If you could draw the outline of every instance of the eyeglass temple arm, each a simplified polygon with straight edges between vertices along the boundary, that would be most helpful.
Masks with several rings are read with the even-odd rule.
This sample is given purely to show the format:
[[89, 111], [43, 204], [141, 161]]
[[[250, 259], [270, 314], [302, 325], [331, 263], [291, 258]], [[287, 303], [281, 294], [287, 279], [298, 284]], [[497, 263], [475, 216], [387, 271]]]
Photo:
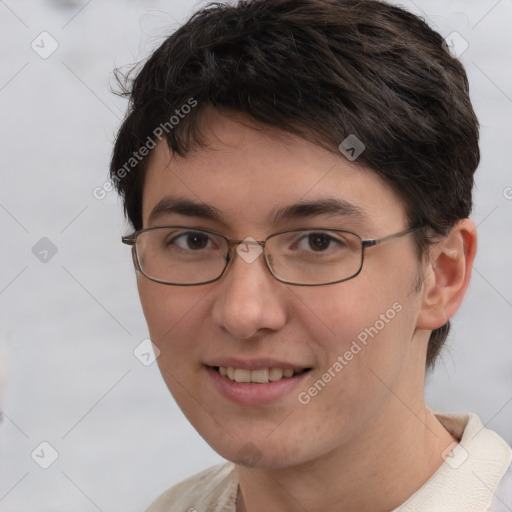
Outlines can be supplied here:
[[122, 236], [122, 243], [133, 246], [135, 244], [135, 240], [136, 238], [135, 234], [131, 234], [131, 235]]
[[392, 239], [400, 237], [418, 230], [424, 226], [418, 226], [413, 228], [396, 233], [388, 235], [378, 239], [372, 239], [362, 240], [363, 246], [367, 247], [371, 247], [385, 242]]

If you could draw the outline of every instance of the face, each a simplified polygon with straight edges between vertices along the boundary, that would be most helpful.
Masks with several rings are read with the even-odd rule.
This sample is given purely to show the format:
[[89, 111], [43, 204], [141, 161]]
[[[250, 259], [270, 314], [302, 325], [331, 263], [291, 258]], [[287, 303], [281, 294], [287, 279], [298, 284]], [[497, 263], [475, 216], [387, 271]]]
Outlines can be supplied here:
[[[228, 267], [219, 281], [199, 286], [173, 286], [155, 283], [138, 272], [138, 289], [152, 340], [161, 352], [157, 361], [167, 386], [190, 422], [213, 448], [228, 460], [265, 467], [288, 467], [310, 462], [371, 435], [378, 435], [377, 427], [400, 421], [401, 411], [390, 398], [393, 393], [412, 401], [423, 385], [426, 338], [418, 339], [416, 324], [421, 297], [414, 289], [420, 268], [411, 234], [366, 250], [363, 268], [358, 276], [345, 282], [321, 286], [294, 286], [277, 281], [270, 273], [262, 256], [249, 263], [234, 251]], [[209, 147], [191, 151], [184, 159], [172, 156], [164, 143], [154, 148], [147, 171], [143, 197], [144, 227], [176, 225], [213, 230], [240, 241], [249, 236], [261, 241], [273, 233], [298, 228], [346, 229], [366, 238], [377, 238], [409, 228], [401, 201], [377, 175], [296, 136], [268, 128], [258, 129], [245, 120], [206, 111], [202, 121]], [[320, 208], [298, 209], [293, 216], [275, 216], [276, 212], [303, 202], [319, 202], [329, 198], [352, 204], [352, 211], [324, 211]], [[245, 380], [250, 369], [252, 378], [266, 380], [266, 369], [275, 380], [265, 383], [236, 382], [219, 372], [228, 367], [245, 371], [235, 372], [235, 378]], [[217, 215], [207, 215], [203, 209], [174, 209], [172, 200], [185, 200], [210, 207]], [[290, 378], [278, 370], [295, 370]], [[154, 209], [166, 199], [168, 208]]]

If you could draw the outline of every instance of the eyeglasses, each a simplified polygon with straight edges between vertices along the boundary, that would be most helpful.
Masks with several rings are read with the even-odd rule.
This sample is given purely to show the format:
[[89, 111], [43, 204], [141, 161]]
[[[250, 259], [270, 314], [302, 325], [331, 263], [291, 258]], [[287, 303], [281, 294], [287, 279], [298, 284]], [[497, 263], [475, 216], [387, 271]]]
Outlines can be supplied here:
[[207, 284], [220, 279], [232, 258], [232, 250], [235, 246], [237, 253], [248, 262], [253, 262], [262, 252], [268, 269], [278, 281], [292, 285], [311, 286], [334, 284], [351, 279], [360, 273], [363, 265], [365, 249], [417, 231], [421, 226], [391, 234], [378, 239], [362, 239], [359, 235], [345, 230], [317, 228], [307, 229], [296, 229], [272, 234], [263, 241], [257, 241], [249, 237], [244, 240], [235, 240], [213, 231], [183, 226], [165, 226], [141, 229], [131, 235], [122, 237], [122, 242], [131, 246], [135, 267], [150, 280], [169, 285], [189, 286]]

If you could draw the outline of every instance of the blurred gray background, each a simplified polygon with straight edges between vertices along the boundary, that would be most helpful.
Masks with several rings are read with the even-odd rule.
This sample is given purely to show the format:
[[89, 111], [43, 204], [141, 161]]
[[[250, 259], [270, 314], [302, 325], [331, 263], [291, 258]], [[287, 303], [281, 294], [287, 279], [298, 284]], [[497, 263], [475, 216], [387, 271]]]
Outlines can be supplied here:
[[[145, 57], [198, 6], [196, 2], [152, 0], [70, 1], [0, 0], [0, 222], [1, 230], [0, 285], [0, 407], [4, 415], [0, 428], [0, 509], [6, 512], [38, 511], [131, 512], [143, 510], [164, 488], [220, 460], [185, 420], [168, 392], [155, 365], [144, 354], [147, 331], [138, 300], [129, 249], [119, 242], [127, 229], [115, 192], [96, 200], [92, 191], [105, 182], [114, 135], [127, 104], [110, 92], [113, 67], [129, 65]], [[484, 423], [512, 443], [512, 228], [512, 179], [510, 151], [512, 142], [511, 0], [419, 0], [400, 3], [425, 18], [448, 40], [468, 69], [474, 105], [482, 125], [481, 138], [482, 160], [477, 176], [473, 219], [478, 224], [479, 250], [473, 280], [466, 301], [453, 322], [453, 330], [441, 361], [427, 380], [428, 403], [434, 409], [477, 412]]]

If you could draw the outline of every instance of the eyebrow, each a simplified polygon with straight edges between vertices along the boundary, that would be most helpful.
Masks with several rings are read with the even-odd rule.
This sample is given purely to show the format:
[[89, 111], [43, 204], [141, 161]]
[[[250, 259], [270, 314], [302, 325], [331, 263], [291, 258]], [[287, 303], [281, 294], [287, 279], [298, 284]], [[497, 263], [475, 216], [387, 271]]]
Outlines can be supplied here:
[[219, 222], [223, 222], [223, 217], [220, 211], [216, 208], [205, 203], [200, 203], [185, 199], [178, 199], [170, 197], [165, 197], [160, 200], [151, 211], [147, 222], [150, 223], [157, 218], [166, 215], [176, 214], [188, 217], [192, 217], [215, 221]]
[[294, 220], [300, 218], [305, 218], [323, 215], [343, 216], [359, 221], [366, 221], [368, 217], [363, 208], [355, 205], [345, 200], [337, 198], [323, 198], [318, 200], [304, 201], [281, 208], [274, 212], [272, 219], [274, 225], [287, 221]]
[[[275, 209], [271, 213], [270, 218], [273, 225], [277, 225], [284, 222], [323, 215], [330, 215], [347, 217], [355, 220], [362, 221], [367, 220], [367, 216], [365, 212], [362, 208], [342, 199], [336, 198], [323, 198], [318, 200], [302, 201], [298, 203]], [[213, 221], [224, 224], [227, 224], [220, 210], [208, 204], [196, 202], [188, 199], [184, 199], [168, 197], [163, 197], [155, 206], [151, 211], [147, 222], [150, 223], [159, 217], [173, 214]]]

